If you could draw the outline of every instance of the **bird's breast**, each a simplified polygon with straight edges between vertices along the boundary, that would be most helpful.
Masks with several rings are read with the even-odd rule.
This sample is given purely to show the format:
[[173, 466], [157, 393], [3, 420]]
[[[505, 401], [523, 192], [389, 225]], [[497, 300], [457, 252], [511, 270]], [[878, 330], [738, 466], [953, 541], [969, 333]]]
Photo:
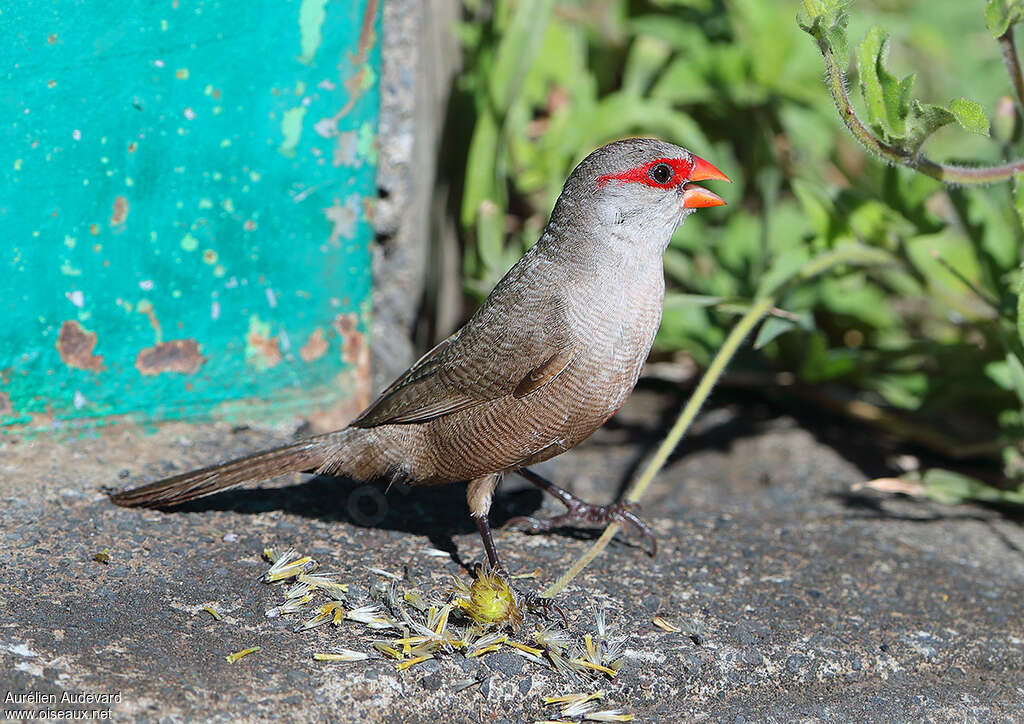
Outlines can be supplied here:
[[664, 279], [659, 265], [655, 273], [623, 275], [610, 284], [598, 284], [577, 295], [566, 311], [573, 329], [577, 331], [581, 353], [574, 371], [579, 380], [577, 387], [581, 405], [587, 406], [604, 419], [620, 407], [635, 385], [660, 323], [664, 292]]

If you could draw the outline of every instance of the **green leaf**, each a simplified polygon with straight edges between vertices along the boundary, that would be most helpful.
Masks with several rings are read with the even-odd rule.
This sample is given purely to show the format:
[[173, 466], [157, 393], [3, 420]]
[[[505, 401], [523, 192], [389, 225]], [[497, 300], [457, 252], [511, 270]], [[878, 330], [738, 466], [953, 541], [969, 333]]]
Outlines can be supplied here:
[[478, 118], [469, 147], [465, 180], [465, 189], [461, 211], [461, 222], [465, 228], [473, 228], [482, 200], [494, 200], [498, 190], [496, 179], [496, 167], [497, 155], [502, 151], [498, 148], [499, 140], [499, 130], [497, 122], [492, 113], [484, 110]]
[[1019, 278], [1017, 288], [1017, 327], [1018, 337], [1024, 344], [1024, 267], [1018, 272]]
[[664, 303], [664, 308], [676, 308], [689, 306], [708, 307], [712, 307], [719, 304], [723, 301], [723, 297], [709, 295], [689, 294], [669, 292], [665, 294]]
[[792, 320], [773, 316], [769, 316], [761, 326], [753, 344], [754, 349], [760, 349], [782, 334], [798, 328], [798, 324]]
[[879, 26], [873, 26], [858, 48], [857, 55], [861, 91], [868, 111], [868, 123], [874, 132], [884, 140], [903, 137], [906, 132], [906, 119], [909, 112], [909, 95], [914, 79], [913, 74], [900, 81], [884, 67], [889, 51], [889, 35]]
[[508, 26], [504, 31], [489, 81], [490, 96], [495, 110], [502, 116], [517, 97], [522, 83], [544, 39], [546, 26], [550, 17], [554, 0], [520, 0], [515, 6]]
[[949, 108], [962, 128], [970, 132], [987, 137], [989, 136], [989, 121], [981, 104], [965, 98], [957, 98], [951, 102]]
[[490, 271], [499, 269], [503, 266], [504, 258], [504, 215], [498, 207], [492, 202], [485, 200], [479, 205], [476, 227], [477, 250], [485, 270]]
[[988, 0], [985, 10], [985, 18], [987, 27], [995, 38], [1004, 35], [1011, 26], [1021, 21], [1024, 16], [1024, 0]]
[[787, 250], [777, 257], [772, 265], [760, 280], [755, 298], [760, 299], [773, 294], [781, 287], [796, 276], [808, 261], [810, 256], [807, 247], [794, 247]]
[[661, 67], [670, 56], [672, 49], [669, 44], [658, 38], [641, 35], [635, 39], [630, 48], [623, 74], [621, 89], [625, 94], [639, 96], [643, 95]]
[[889, 35], [880, 26], [873, 26], [859, 46], [857, 53], [861, 92], [868, 111], [868, 126], [885, 143], [898, 147], [911, 154], [916, 153], [925, 140], [938, 129], [955, 121], [970, 132], [989, 136], [989, 122], [980, 104], [963, 98], [955, 99], [948, 108], [911, 99], [911, 92], [915, 77], [912, 73], [899, 81], [885, 66], [889, 51]]
[[804, 0], [804, 7], [798, 10], [797, 21], [800, 28], [814, 37], [822, 49], [832, 52], [836, 57], [844, 60], [848, 52], [846, 30], [848, 19], [847, 10], [852, 0]]
[[1016, 355], [1009, 351], [1006, 359], [1008, 367], [1009, 375], [1013, 388], [1021, 402], [1024, 406], [1024, 365]]
[[932, 468], [925, 472], [922, 481], [924, 495], [943, 504], [956, 504], [966, 500], [975, 500], [988, 502], [1020, 504], [1024, 502], [1024, 488], [1016, 490], [1004, 490], [989, 485], [975, 478], [940, 468]]

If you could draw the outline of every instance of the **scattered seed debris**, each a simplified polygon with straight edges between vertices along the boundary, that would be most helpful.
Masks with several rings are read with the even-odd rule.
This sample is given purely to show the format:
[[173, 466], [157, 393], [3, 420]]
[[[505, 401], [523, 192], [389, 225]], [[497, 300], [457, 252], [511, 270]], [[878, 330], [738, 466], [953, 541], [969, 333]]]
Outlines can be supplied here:
[[[365, 642], [381, 657], [392, 661], [397, 671], [405, 671], [429, 660], [458, 653], [468, 658], [482, 657], [503, 650], [513, 652], [539, 666], [558, 672], [578, 684], [616, 676], [623, 662], [626, 637], [613, 635], [606, 623], [604, 608], [595, 614], [596, 633], [580, 637], [564, 629], [547, 625], [527, 634], [526, 641], [513, 638], [524, 622], [518, 596], [504, 577], [480, 568], [472, 585], [454, 577], [443, 601], [435, 592], [423, 593], [410, 578], [378, 568], [366, 569], [378, 579], [365, 586], [339, 582], [333, 574], [315, 573], [319, 563], [291, 548], [280, 554], [268, 548], [263, 555], [272, 564], [259, 580], [280, 587], [283, 601], [266, 612], [266, 617], [273, 618], [296, 614], [304, 618], [292, 628], [299, 633], [328, 624], [338, 627], [346, 622], [364, 627], [369, 635]], [[373, 656], [347, 649], [335, 649], [325, 653], [312, 653], [313, 660], [328, 662], [362, 661]], [[586, 701], [586, 711], [573, 716], [630, 716], [614, 710], [598, 712], [592, 698]], [[475, 679], [464, 682], [466, 687], [481, 683]], [[594, 721], [629, 721], [625, 719], [605, 718]]]
[[[603, 689], [587, 694], [571, 694], [542, 698], [543, 705], [552, 706], [557, 705], [561, 707], [560, 716], [569, 719], [582, 719], [591, 721], [614, 722], [634, 721], [635, 716], [615, 709], [596, 711], [597, 707], [596, 701], [604, 698], [606, 693]], [[546, 720], [550, 722], [555, 720]]]

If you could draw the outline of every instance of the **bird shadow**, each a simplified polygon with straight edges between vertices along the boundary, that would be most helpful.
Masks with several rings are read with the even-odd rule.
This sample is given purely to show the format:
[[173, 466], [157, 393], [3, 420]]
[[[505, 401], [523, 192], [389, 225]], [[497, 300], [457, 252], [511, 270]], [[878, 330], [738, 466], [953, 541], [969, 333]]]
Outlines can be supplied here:
[[[221, 511], [252, 515], [275, 511], [322, 521], [345, 523], [364, 528], [375, 528], [426, 537], [435, 548], [449, 553], [456, 563], [467, 570], [472, 568], [460, 555], [454, 536], [477, 531], [470, 517], [464, 485], [411, 486], [400, 483], [391, 484], [358, 482], [347, 478], [317, 475], [299, 483], [278, 487], [240, 488], [229, 490], [164, 509], [168, 512], [198, 512]], [[543, 494], [538, 488], [504, 491], [499, 488], [494, 497], [490, 518], [493, 527], [501, 527], [513, 517], [531, 515], [541, 508]], [[582, 536], [588, 531], [577, 531]]]

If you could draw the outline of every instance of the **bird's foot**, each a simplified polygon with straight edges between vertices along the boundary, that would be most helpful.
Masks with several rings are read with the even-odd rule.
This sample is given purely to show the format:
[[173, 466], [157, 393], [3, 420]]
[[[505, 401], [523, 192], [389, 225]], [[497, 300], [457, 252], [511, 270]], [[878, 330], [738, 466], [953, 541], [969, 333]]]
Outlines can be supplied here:
[[503, 527], [508, 527], [521, 524], [525, 526], [525, 532], [536, 533], [575, 523], [602, 524], [617, 522], [625, 526], [633, 526], [650, 544], [649, 555], [654, 556], [657, 552], [657, 541], [653, 531], [635, 512], [638, 508], [634, 504], [618, 502], [603, 506], [586, 503], [569, 492], [524, 467], [518, 472], [527, 480], [555, 496], [567, 509], [565, 513], [546, 519], [541, 519], [528, 516], [516, 516], [507, 521]]

